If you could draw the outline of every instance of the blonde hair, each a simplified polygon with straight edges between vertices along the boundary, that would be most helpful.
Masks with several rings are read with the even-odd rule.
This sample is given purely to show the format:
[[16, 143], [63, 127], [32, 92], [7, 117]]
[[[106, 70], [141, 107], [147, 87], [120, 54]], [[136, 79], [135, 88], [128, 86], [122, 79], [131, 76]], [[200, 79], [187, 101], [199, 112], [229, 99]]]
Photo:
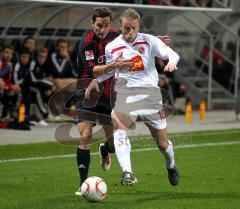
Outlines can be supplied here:
[[122, 20], [122, 18], [137, 19], [140, 21], [141, 18], [139, 13], [135, 10], [131, 8], [127, 8], [129, 9], [124, 10], [120, 17], [120, 20]]

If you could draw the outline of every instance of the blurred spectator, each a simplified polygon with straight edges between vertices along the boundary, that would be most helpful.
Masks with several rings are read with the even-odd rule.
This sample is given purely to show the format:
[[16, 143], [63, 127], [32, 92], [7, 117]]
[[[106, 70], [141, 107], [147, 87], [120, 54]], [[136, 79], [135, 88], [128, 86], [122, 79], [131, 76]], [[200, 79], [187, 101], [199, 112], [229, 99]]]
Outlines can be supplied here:
[[[219, 65], [223, 65], [225, 61], [223, 57], [219, 52], [220, 52], [222, 48], [222, 44], [221, 42], [217, 42], [215, 46], [215, 49], [213, 51], [213, 59], [214, 63], [218, 64]], [[208, 60], [209, 52], [209, 47], [205, 45], [201, 53], [201, 57], [205, 60]]]
[[14, 68], [14, 73], [13, 71], [14, 79], [14, 83], [20, 87], [22, 96], [21, 103], [23, 103], [25, 106], [26, 111], [25, 114], [26, 121], [25, 122], [27, 129], [31, 129], [29, 127], [29, 114], [31, 101], [30, 94], [29, 82], [27, 79], [29, 72], [30, 67], [31, 55], [32, 54], [28, 48], [22, 48], [20, 52], [19, 53], [19, 60], [16, 64]]
[[14, 55], [12, 61], [13, 65], [17, 63], [19, 59], [18, 51], [19, 52], [21, 48], [21, 43], [19, 39], [13, 39], [11, 43], [12, 47], [13, 45], [14, 51]]
[[59, 39], [57, 42], [56, 52], [55, 52], [51, 54], [50, 65], [48, 70], [46, 73], [48, 77], [48, 80], [52, 81], [57, 88], [62, 88], [68, 84], [74, 81], [77, 76], [74, 71], [70, 60], [69, 49], [68, 42], [64, 39]]
[[47, 49], [43, 48], [38, 51], [37, 58], [31, 62], [29, 74], [27, 79], [29, 79], [29, 86], [30, 90], [33, 94], [32, 96], [31, 94], [32, 103], [36, 103], [39, 111], [40, 111], [41, 115], [40, 121], [37, 123], [46, 127], [47, 123], [45, 120], [48, 116], [48, 111], [46, 107], [45, 100], [47, 103], [47, 97], [52, 94], [53, 88], [53, 83], [45, 79], [45, 71], [47, 66], [46, 63], [48, 53]]
[[[214, 79], [227, 89], [229, 89], [230, 85], [230, 82], [233, 68], [231, 64], [227, 62], [221, 54], [222, 47], [222, 43], [221, 42], [217, 42], [214, 50], [212, 55], [213, 57], [213, 71], [212, 75], [213, 79]], [[203, 49], [202, 48], [201, 56], [207, 63], [209, 59], [209, 47], [205, 45]], [[209, 67], [205, 65], [204, 66], [203, 71], [208, 74]], [[196, 63], [197, 67], [201, 67], [202, 63], [201, 61], [197, 60]]]
[[10, 45], [6, 45], [3, 49], [2, 57], [0, 59], [0, 94], [1, 102], [3, 106], [1, 118], [6, 118], [8, 115], [9, 109], [12, 109], [16, 103], [17, 97], [16, 93], [20, 92], [20, 89], [18, 85], [14, 85], [12, 82], [12, 65], [11, 61], [13, 57], [14, 51], [13, 47]]
[[31, 53], [31, 58], [34, 59], [36, 58], [37, 54], [36, 45], [36, 41], [34, 37], [30, 36], [29, 36], [25, 38], [23, 42], [23, 47], [28, 48]]
[[48, 51], [48, 56], [49, 58], [54, 51], [55, 53], [55, 45], [53, 41], [54, 40], [48, 39], [44, 42], [44, 49], [45, 47]]

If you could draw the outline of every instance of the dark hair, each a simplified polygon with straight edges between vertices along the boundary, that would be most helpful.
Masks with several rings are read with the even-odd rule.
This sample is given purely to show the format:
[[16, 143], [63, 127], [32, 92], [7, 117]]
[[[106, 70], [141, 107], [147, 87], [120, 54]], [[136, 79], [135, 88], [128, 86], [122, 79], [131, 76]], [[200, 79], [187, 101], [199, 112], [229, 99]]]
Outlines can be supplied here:
[[6, 45], [4, 45], [3, 50], [4, 51], [6, 49], [10, 49], [14, 51], [14, 47], [12, 45], [8, 44]]
[[112, 13], [110, 9], [106, 7], [95, 7], [93, 10], [92, 21], [95, 22], [97, 17], [102, 17], [100, 18], [106, 17], [110, 17], [110, 20], [112, 20]]
[[38, 51], [38, 56], [40, 53], [44, 53], [48, 54], [48, 49], [46, 48], [40, 48]]
[[11, 41], [11, 45], [14, 47], [15, 51], [19, 51], [21, 47], [21, 44], [19, 39], [14, 39]]
[[67, 43], [68, 45], [68, 41], [67, 40], [62, 38], [63, 39], [58, 39], [56, 43], [57, 48], [60, 44], [61, 43]]
[[32, 54], [30, 50], [28, 48], [24, 47], [20, 49], [19, 54], [19, 55], [26, 54], [30, 55], [31, 57]]
[[28, 36], [24, 39], [23, 44], [24, 44], [29, 40], [34, 40], [35, 42], [35, 38], [32, 36]]

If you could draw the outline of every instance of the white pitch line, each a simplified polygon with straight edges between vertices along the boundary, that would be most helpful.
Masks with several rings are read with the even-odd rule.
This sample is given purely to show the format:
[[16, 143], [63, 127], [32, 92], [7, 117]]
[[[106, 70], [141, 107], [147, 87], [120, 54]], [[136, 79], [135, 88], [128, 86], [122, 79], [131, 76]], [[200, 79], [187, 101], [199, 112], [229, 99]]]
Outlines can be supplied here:
[[207, 136], [212, 135], [221, 134], [225, 134], [234, 133], [232, 134], [236, 133], [240, 133], [240, 130], [228, 130], [230, 131], [226, 130], [228, 131], [220, 131], [222, 132], [217, 131], [213, 131], [207, 132], [207, 133], [203, 131], [196, 132], [192, 131], [194, 132], [177, 133], [173, 133], [172, 135], [174, 136], [175, 135], [185, 135], [190, 134], [196, 136], [204, 136], [209, 135]]
[[[74, 154], [69, 154], [67, 155], [58, 155], [52, 156], [38, 157], [22, 158], [14, 159], [0, 160], [0, 164], [5, 163], [14, 162], [18, 162], [36, 160], [44, 160], [62, 158], [69, 158], [77, 156]], [[204, 147], [217, 146], [231, 145], [240, 144], [240, 141], [230, 141], [228, 142], [222, 142], [210, 143], [196, 144], [192, 144], [175, 146], [174, 149], [180, 149]], [[143, 149], [133, 149], [132, 152], [142, 152], [154, 150], [157, 150], [157, 148], [145, 148]], [[97, 152], [93, 153], [90, 154], [92, 155], [99, 155], [99, 153]]]

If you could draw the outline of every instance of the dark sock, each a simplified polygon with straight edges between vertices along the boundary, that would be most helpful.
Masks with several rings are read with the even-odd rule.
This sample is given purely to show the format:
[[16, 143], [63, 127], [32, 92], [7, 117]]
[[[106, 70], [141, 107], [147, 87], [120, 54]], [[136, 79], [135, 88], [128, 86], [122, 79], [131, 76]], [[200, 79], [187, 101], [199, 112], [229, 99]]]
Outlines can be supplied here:
[[90, 162], [90, 150], [86, 150], [78, 148], [77, 151], [77, 161], [80, 177], [80, 184], [81, 186], [83, 182], [87, 179], [89, 166]]
[[108, 143], [106, 141], [103, 147], [102, 145], [100, 152], [101, 150], [101, 153], [102, 157], [106, 157], [108, 154], [109, 153], [115, 153], [115, 149], [114, 146], [111, 150]]
[[103, 158], [104, 158], [108, 155], [108, 151], [106, 147], [106, 142], [104, 146], [101, 146], [100, 151]]
[[112, 143], [111, 147], [108, 142], [105, 142], [105, 146], [108, 152], [111, 153], [115, 153], [115, 150], [114, 143]]

